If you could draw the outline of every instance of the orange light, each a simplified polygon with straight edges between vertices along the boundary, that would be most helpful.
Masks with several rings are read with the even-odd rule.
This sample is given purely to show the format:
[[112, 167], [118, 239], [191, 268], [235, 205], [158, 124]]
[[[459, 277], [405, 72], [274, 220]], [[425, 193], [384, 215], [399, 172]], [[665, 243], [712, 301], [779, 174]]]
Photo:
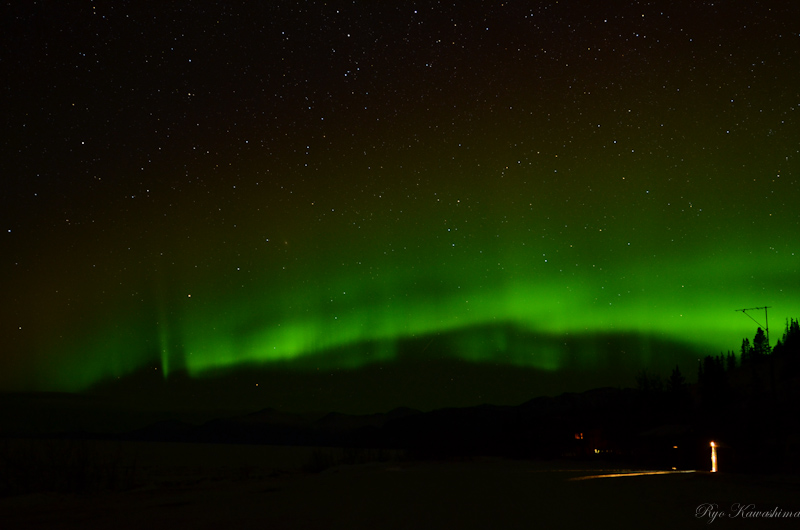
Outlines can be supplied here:
[[716, 446], [715, 442], [711, 441], [710, 445], [711, 447], [711, 462], [712, 466], [711, 468], [711, 472], [716, 472], [718, 471], [718, 467]]
[[681, 474], [694, 473], [694, 470], [674, 470], [672, 471], [649, 471], [637, 472], [633, 471], [629, 472], [618, 473], [599, 475], [590, 475], [570, 478], [569, 481], [587, 480], [601, 478], [612, 478], [638, 476], [674, 474]]

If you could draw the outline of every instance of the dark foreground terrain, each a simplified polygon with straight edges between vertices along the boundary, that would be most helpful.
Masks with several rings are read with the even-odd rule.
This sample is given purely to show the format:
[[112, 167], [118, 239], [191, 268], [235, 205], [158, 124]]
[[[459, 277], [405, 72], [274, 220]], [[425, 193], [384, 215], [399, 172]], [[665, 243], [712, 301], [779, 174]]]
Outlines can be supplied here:
[[[129, 464], [133, 471], [129, 476], [117, 469], [117, 485], [108, 483], [80, 493], [42, 491], [0, 498], [2, 528], [155, 528], [348, 528], [674, 528], [695, 527], [736, 528], [797, 528], [800, 518], [768, 519], [755, 510], [800, 510], [800, 481], [796, 476], [716, 474], [703, 472], [605, 477], [601, 475], [631, 473], [595, 462], [516, 460], [493, 458], [467, 458], [443, 460], [411, 460], [399, 454], [383, 454], [376, 460], [350, 464], [342, 462], [359, 458], [336, 449], [219, 444], [116, 442], [91, 442], [93, 455], [103, 455], [123, 468]], [[754, 505], [734, 517], [736, 504]], [[319, 461], [331, 464], [320, 471]]]
[[[777, 358], [723, 372], [717, 369], [721, 363], [708, 357], [699, 385], [672, 384], [663, 391], [642, 376], [638, 390], [607, 388], [533, 399], [516, 406], [484, 405], [423, 411], [403, 407], [375, 414], [289, 413], [269, 408], [253, 412], [147, 411], [126, 408], [116, 401], [93, 396], [46, 394], [0, 395], [0, 528], [170, 528], [376, 528], [797, 528], [800, 523], [800, 433], [796, 411], [800, 402], [796, 376], [780, 378], [778, 374], [789, 373], [794, 358]], [[712, 442], [720, 472], [711, 473]]]

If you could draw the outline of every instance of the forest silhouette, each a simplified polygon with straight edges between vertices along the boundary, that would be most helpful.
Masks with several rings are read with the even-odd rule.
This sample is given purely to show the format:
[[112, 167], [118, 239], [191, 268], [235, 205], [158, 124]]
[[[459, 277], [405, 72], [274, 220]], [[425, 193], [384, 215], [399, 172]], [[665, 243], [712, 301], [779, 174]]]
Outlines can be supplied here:
[[695, 436], [693, 446], [705, 448], [703, 440], [716, 441], [724, 453], [727, 469], [739, 471], [800, 471], [800, 418], [797, 413], [800, 401], [800, 324], [797, 319], [787, 319], [781, 339], [771, 348], [766, 332], [759, 326], [752, 340], [744, 337], [738, 355], [732, 350], [698, 359], [696, 384], [689, 385], [677, 365], [665, 383], [661, 376], [642, 371], [637, 375], [636, 388], [656, 423], [681, 425]]

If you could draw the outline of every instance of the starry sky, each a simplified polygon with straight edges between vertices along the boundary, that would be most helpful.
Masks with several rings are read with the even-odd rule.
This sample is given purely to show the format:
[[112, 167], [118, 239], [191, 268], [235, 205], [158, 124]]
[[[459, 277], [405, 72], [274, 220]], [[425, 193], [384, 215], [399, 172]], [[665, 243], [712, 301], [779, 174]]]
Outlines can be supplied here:
[[[487, 401], [517, 373], [545, 374], [566, 390], [580, 371], [602, 374], [682, 365], [691, 377], [698, 355], [735, 349], [758, 325], [734, 309], [769, 305], [773, 345], [787, 318], [800, 316], [800, 183], [800, 41], [797, 2], [413, 2], [210, 2], [84, 2], [10, 2], [2, 6], [0, 62], [3, 111], [0, 280], [2, 284], [0, 389], [81, 391], [150, 370], [165, 378], [209, 379], [236, 370], [277, 370], [293, 381], [292, 392], [304, 394], [303, 372], [347, 373], [347, 384], [328, 384], [326, 396], [353, 394], [353, 382], [413, 361], [417, 373], [435, 365], [441, 384], [454, 364], [493, 374], [493, 384], [471, 378], [447, 404]], [[432, 390], [417, 382], [399, 402]], [[750, 313], [763, 324], [763, 311]]]

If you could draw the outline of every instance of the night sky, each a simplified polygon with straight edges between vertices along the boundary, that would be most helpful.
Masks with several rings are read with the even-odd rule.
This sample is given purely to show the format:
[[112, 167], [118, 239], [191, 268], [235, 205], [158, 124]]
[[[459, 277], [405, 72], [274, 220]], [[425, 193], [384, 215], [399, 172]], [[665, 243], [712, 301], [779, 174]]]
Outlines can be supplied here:
[[[258, 370], [280, 370], [292, 384], [292, 395], [306, 394], [304, 373], [346, 374], [347, 383], [328, 383], [326, 395], [361, 399], [353, 383], [413, 361], [416, 373], [437, 369], [436, 377], [409, 383], [397, 406], [417, 395], [441, 395], [449, 366], [466, 365], [493, 380], [463, 382], [454, 403], [491, 401], [518, 373], [548, 374], [566, 390], [580, 370], [598, 375], [681, 364], [692, 379], [697, 356], [735, 349], [758, 325], [734, 309], [768, 305], [773, 346], [789, 317], [800, 317], [800, 34], [800, 4], [793, 2], [284, 2], [85, 2], [9, 2], [0, 7], [3, 135], [0, 253], [1, 330], [0, 390], [82, 391], [149, 370], [160, 378], [209, 379], [238, 367], [248, 392], [285, 386], [256, 384]], [[764, 311], [750, 313], [763, 324]]]

